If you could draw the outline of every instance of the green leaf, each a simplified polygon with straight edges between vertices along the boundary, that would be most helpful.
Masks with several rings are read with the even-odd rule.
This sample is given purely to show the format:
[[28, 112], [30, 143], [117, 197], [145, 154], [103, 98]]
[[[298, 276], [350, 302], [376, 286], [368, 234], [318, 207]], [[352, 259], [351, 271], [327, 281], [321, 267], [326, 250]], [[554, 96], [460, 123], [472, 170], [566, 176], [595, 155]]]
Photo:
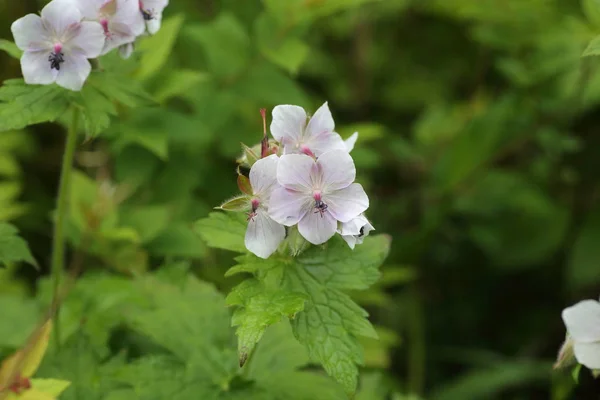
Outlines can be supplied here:
[[18, 230], [11, 224], [0, 222], [0, 264], [5, 264], [15, 262], [25, 262], [38, 268], [38, 265], [36, 261], [33, 257], [25, 240], [18, 236]]
[[596, 28], [600, 28], [600, 0], [582, 0], [582, 7], [585, 15], [589, 22]]
[[245, 215], [238, 214], [214, 212], [209, 214], [209, 217], [199, 220], [195, 225], [195, 230], [204, 240], [210, 247], [233, 251], [240, 253], [245, 253], [246, 249], [244, 242], [244, 238], [247, 226]]
[[120, 210], [120, 224], [123, 226], [127, 226], [131, 227], [137, 231], [142, 242], [147, 242], [157, 237], [168, 225], [171, 212], [166, 206], [160, 205], [156, 205], [152, 206], [147, 206], [125, 207]]
[[281, 290], [269, 290], [259, 281], [255, 279], [249, 279], [236, 286], [227, 297], [226, 302], [229, 306], [235, 305], [240, 306], [235, 312], [232, 318], [232, 326], [237, 327], [239, 362], [242, 367], [255, 346], [258, 343], [267, 327], [278, 322], [284, 317], [293, 319], [298, 312], [303, 310], [306, 296], [301, 293], [292, 293]]
[[7, 54], [16, 59], [20, 59], [22, 54], [22, 51], [17, 47], [15, 43], [8, 40], [2, 39], [0, 39], [0, 50], [4, 50]]
[[85, 133], [90, 136], [96, 136], [105, 130], [110, 126], [110, 117], [118, 114], [114, 103], [106, 97], [92, 85], [85, 85], [81, 93], [80, 104], [83, 108], [83, 112], [85, 128]]
[[308, 55], [310, 49], [309, 46], [299, 39], [294, 37], [287, 37], [282, 33], [286, 30], [278, 25], [278, 21], [266, 13], [264, 13], [256, 19], [255, 26], [255, 33], [256, 41], [262, 54], [270, 61], [291, 73], [296, 74]]
[[242, 24], [231, 14], [222, 11], [212, 22], [190, 26], [185, 31], [185, 36], [192, 40], [197, 41], [202, 47], [208, 63], [211, 72], [215, 75], [223, 78], [235, 76], [243, 71], [250, 58], [251, 43], [247, 33]]
[[430, 397], [437, 400], [454, 400], [471, 399], [469, 400], [488, 399], [497, 397], [504, 391], [527, 383], [538, 382], [546, 382], [550, 380], [551, 376], [551, 367], [550, 363], [521, 360], [512, 362], [502, 362], [490, 368], [482, 369], [469, 373], [463, 375], [454, 381], [441, 388], [433, 392]]
[[66, 110], [69, 104], [69, 98], [67, 91], [55, 85], [48, 85], [44, 86], [34, 85], [26, 85], [22, 79], [6, 80], [1, 88], [0, 86], [0, 132], [10, 130], [21, 129], [27, 126], [44, 122], [53, 121], [57, 120]]
[[584, 57], [589, 56], [593, 56], [600, 55], [600, 36], [598, 36], [593, 39], [590, 42], [584, 51], [583, 54]]
[[[229, 271], [228, 275], [242, 272], [251, 273], [268, 288], [275, 288], [291, 293], [299, 293], [305, 295], [307, 300], [303, 311], [297, 313], [296, 317], [291, 321], [295, 337], [306, 347], [311, 358], [320, 362], [328, 373], [340, 383], [348, 393], [353, 393], [356, 389], [358, 373], [357, 365], [363, 364], [363, 351], [358, 340], [359, 336], [376, 338], [377, 334], [367, 319], [367, 312], [357, 305], [341, 290], [364, 289], [375, 282], [379, 276], [378, 269], [389, 252], [390, 238], [384, 235], [366, 237], [364, 244], [351, 251], [342, 239], [336, 236], [324, 246], [313, 247], [298, 257], [292, 258], [285, 258], [275, 255], [264, 261], [252, 255], [239, 256], [236, 260], [240, 263]], [[249, 299], [262, 293], [251, 280], [245, 286], [241, 286], [236, 290], [251, 289], [243, 292], [243, 298]], [[241, 302], [239, 293], [236, 293], [237, 303]]]
[[143, 88], [140, 84], [130, 77], [125, 75], [103, 71], [92, 72], [86, 82], [86, 86], [88, 85], [93, 87], [103, 94], [106, 98], [131, 108], [157, 105], [156, 101]]
[[193, 90], [196, 85], [211, 78], [207, 73], [191, 70], [186, 70], [182, 69], [180, 70], [175, 70], [167, 75], [167, 77], [161, 83], [155, 94], [156, 100], [162, 103], [174, 97], [190, 94], [188, 93]]
[[201, 239], [188, 224], [179, 223], [171, 226], [162, 231], [148, 243], [148, 249], [152, 254], [164, 256], [175, 256], [197, 258], [203, 257], [206, 252], [206, 247]]
[[168, 61], [173, 49], [177, 37], [184, 21], [184, 15], [176, 15], [163, 21], [160, 31], [155, 35], [140, 42], [138, 49], [142, 54], [138, 76], [140, 80], [145, 80], [155, 75]]
[[33, 299], [20, 295], [2, 294], [0, 297], [0, 320], [11, 322], [9, 323], [0, 324], [0, 348], [6, 347], [11, 348], [18, 348], [24, 345], [28, 336], [35, 328], [38, 323], [41, 313], [39, 307]]
[[572, 287], [577, 288], [595, 284], [600, 282], [600, 246], [598, 246], [600, 239], [600, 208], [596, 208], [590, 212], [579, 232], [569, 256], [568, 281]]

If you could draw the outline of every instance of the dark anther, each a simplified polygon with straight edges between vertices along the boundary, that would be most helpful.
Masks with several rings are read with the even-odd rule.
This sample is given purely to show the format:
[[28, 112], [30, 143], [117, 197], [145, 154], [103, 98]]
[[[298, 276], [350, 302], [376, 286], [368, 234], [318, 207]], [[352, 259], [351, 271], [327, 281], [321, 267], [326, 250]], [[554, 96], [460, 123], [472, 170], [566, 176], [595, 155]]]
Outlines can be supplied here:
[[359, 233], [358, 238], [359, 236], [359, 238], [364, 236], [364, 227], [361, 227]]
[[51, 69], [55, 69], [60, 72], [60, 64], [64, 62], [64, 53], [60, 52], [54, 52], [49, 55], [48, 60], [50, 63]]
[[320, 213], [321, 215], [322, 218], [324, 213], [327, 210], [328, 206], [329, 205], [325, 204], [322, 200], [316, 200], [315, 203], [315, 213]]
[[142, 9], [141, 12], [145, 21], [149, 21], [155, 19], [154, 14], [152, 10], [148, 10]]

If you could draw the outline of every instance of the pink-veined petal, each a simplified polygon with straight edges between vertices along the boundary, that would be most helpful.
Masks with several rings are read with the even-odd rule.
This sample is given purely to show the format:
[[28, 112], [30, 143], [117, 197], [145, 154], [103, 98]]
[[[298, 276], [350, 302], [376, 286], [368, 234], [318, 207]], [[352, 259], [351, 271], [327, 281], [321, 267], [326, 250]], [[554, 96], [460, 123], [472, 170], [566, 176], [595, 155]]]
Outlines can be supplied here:
[[315, 113], [312, 117], [308, 123], [306, 127], [306, 131], [305, 136], [310, 137], [322, 135], [328, 133], [332, 133], [335, 127], [335, 124], [328, 106], [326, 101]]
[[105, 43], [101, 55], [104, 55], [116, 48], [124, 44], [134, 41], [137, 35], [133, 33], [131, 27], [123, 23], [110, 21], [108, 25], [109, 33], [106, 37]]
[[368, 209], [369, 205], [369, 198], [360, 184], [354, 183], [346, 188], [331, 192], [323, 195], [323, 200], [327, 205], [329, 210], [335, 218], [341, 222], [348, 222]]
[[320, 164], [322, 172], [322, 181], [323, 185], [322, 190], [326, 192], [338, 190], [348, 186], [356, 179], [356, 169], [351, 156], [345, 150], [336, 150], [325, 153], [318, 158], [318, 164]]
[[53, 0], [42, 9], [41, 15], [44, 22], [54, 30], [57, 37], [62, 37], [64, 33], [68, 31], [72, 26], [80, 23], [83, 17], [74, 0]]
[[256, 215], [249, 221], [245, 237], [245, 244], [247, 249], [259, 257], [266, 259], [276, 250], [285, 237], [285, 229], [283, 225], [279, 224], [269, 217], [264, 209], [259, 208]]
[[65, 88], [75, 91], [81, 90], [85, 81], [91, 72], [91, 65], [85, 56], [75, 54], [71, 54], [65, 58], [62, 64], [56, 80], [57, 84]]
[[139, 36], [144, 32], [146, 28], [144, 19], [139, 6], [139, 0], [117, 0], [117, 12], [111, 19], [111, 23], [116, 24], [127, 25], [134, 36]]
[[347, 152], [347, 147], [340, 135], [334, 132], [328, 132], [318, 135], [312, 136], [306, 139], [305, 146], [309, 148], [315, 156], [319, 157], [325, 153], [336, 150]]
[[25, 83], [30, 84], [41, 84], [43, 85], [55, 82], [57, 74], [56, 70], [51, 69], [48, 59], [51, 51], [38, 51], [34, 52], [27, 52], [23, 53], [20, 62]]
[[276, 155], [271, 155], [255, 162], [250, 171], [249, 178], [254, 194], [260, 197], [264, 201], [268, 200], [268, 198], [273, 189], [279, 186], [277, 179], [277, 166], [280, 158]]
[[315, 167], [315, 161], [307, 155], [293, 154], [288, 155], [283, 155], [280, 159], [277, 171], [277, 179], [279, 184], [287, 188], [308, 193], [312, 193], [314, 185], [313, 178], [312, 178]]
[[42, 22], [42, 19], [37, 15], [33, 14], [29, 14], [15, 21], [11, 26], [11, 30], [17, 46], [22, 50], [36, 51], [50, 49], [54, 47], [48, 32]]
[[271, 134], [276, 140], [285, 145], [291, 145], [299, 142], [303, 134], [306, 123], [307, 116], [305, 111], [302, 107], [291, 105], [277, 105], [272, 112], [272, 121], [270, 127]]
[[353, 150], [359, 136], [358, 132], [354, 132], [349, 138], [344, 141], [346, 148], [347, 151], [350, 152]]
[[573, 338], [575, 342], [586, 343], [600, 341], [600, 302], [593, 300], [585, 300], [563, 310], [562, 314], [562, 318], [569, 333]]
[[85, 19], [94, 20], [98, 20], [99, 15], [99, 9], [105, 4], [106, 0], [74, 0], [77, 7]]
[[314, 199], [308, 195], [304, 193], [291, 190], [281, 187], [274, 189], [271, 195], [268, 208], [269, 215], [277, 222], [284, 225], [289, 226], [295, 225], [303, 216], [313, 208]]
[[317, 212], [311, 210], [304, 215], [298, 224], [299, 231], [302, 236], [311, 243], [316, 245], [324, 243], [328, 240], [335, 234], [337, 227], [337, 220], [327, 211], [323, 213]]
[[105, 35], [102, 27], [98, 22], [90, 21], [82, 21], [77, 33], [68, 44], [69, 48], [78, 53], [88, 58], [95, 58], [99, 56], [103, 49], [105, 44]]
[[585, 366], [590, 369], [600, 369], [600, 342], [587, 343], [575, 342], [573, 347], [574, 351], [575, 357], [579, 363]]

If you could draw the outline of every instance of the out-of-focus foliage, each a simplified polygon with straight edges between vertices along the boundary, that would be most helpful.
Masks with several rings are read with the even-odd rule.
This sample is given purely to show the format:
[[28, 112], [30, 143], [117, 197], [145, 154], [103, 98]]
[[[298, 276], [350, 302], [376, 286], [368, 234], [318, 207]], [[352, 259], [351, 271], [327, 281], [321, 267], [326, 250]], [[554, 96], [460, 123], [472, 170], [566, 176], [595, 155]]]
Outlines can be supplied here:
[[[71, 260], [84, 274], [71, 291], [60, 314], [62, 351], [51, 348], [39, 375], [72, 381], [62, 398], [156, 399], [171, 398], [268, 398], [261, 390], [268, 384], [273, 398], [344, 398], [343, 390], [313, 366], [320, 360], [310, 359], [279, 323], [268, 328], [249, 363], [240, 371], [234, 333], [220, 293], [229, 293], [242, 279], [223, 274], [236, 263], [234, 251], [244, 250], [238, 231], [225, 231], [219, 216], [206, 219], [211, 209], [236, 192], [235, 159], [241, 155], [240, 142], [258, 143], [262, 130], [259, 108], [292, 103], [313, 110], [327, 99], [342, 137], [361, 133], [353, 154], [363, 184], [371, 195], [370, 221], [394, 240], [379, 282], [366, 291], [350, 294], [368, 313], [380, 340], [360, 339], [365, 348], [357, 399], [552, 399], [583, 398], [595, 392], [588, 371], [581, 369], [577, 388], [568, 371], [550, 373], [550, 366], [565, 335], [559, 311], [578, 300], [597, 297], [600, 291], [599, 145], [600, 73], [600, 9], [596, 0], [176, 0], [167, 8], [163, 29], [155, 36], [141, 40], [131, 60], [121, 61], [116, 53], [105, 56], [76, 102], [84, 112], [84, 142], [78, 149], [67, 224]], [[52, 87], [22, 89], [16, 50], [9, 42], [0, 41], [0, 77], [6, 84], [0, 92], [0, 127], [14, 129], [0, 134], [0, 219], [16, 225], [42, 270], [10, 263], [0, 273], [0, 356], [8, 355], [22, 345], [50, 301], [51, 289], [44, 275], [48, 270], [52, 214], [63, 146], [63, 125], [69, 123], [62, 90]], [[0, 1], [0, 37], [9, 40], [12, 20], [42, 8], [42, 1]], [[57, 95], [50, 108], [36, 107], [38, 97]], [[5, 261], [32, 260], [22, 251]], [[320, 296], [330, 289], [317, 282]], [[54, 121], [30, 127], [21, 129], [31, 122]], [[4, 105], [10, 100], [21, 106], [14, 109]]]

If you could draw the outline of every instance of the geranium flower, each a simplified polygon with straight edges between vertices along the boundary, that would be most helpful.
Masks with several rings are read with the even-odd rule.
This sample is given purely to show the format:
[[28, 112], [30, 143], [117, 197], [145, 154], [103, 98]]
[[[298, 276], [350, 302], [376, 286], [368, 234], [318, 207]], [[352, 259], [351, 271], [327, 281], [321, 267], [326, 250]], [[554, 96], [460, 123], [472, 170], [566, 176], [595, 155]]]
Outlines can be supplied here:
[[268, 258], [272, 253], [276, 251], [280, 243], [285, 237], [285, 228], [270, 217], [268, 213], [268, 207], [270, 198], [273, 190], [279, 187], [277, 180], [277, 169], [280, 158], [276, 155], [271, 155], [255, 162], [250, 171], [249, 179], [252, 190], [252, 194], [249, 199], [250, 207], [250, 211], [248, 215], [248, 225], [245, 237], [245, 245], [250, 251], [259, 257], [264, 258]]
[[347, 243], [351, 249], [354, 249], [356, 244], [362, 244], [365, 238], [374, 228], [368, 220], [364, 215], [365, 214], [361, 214], [347, 222], [341, 223], [337, 231]]
[[41, 13], [41, 17], [35, 14], [29, 14], [13, 23], [11, 29], [17, 46], [24, 52], [21, 58], [21, 67], [25, 82], [29, 84], [50, 84], [55, 82], [59, 85], [68, 89], [77, 91], [81, 89], [91, 70], [91, 66], [87, 58], [96, 58], [101, 53], [105, 40], [102, 27], [98, 23], [82, 21], [83, 16], [70, 0], [54, 0], [44, 7]]
[[600, 369], [600, 302], [593, 300], [585, 300], [563, 310], [562, 317], [568, 332], [570, 341], [572, 340], [575, 357], [579, 363], [590, 369]]
[[354, 182], [356, 174], [354, 163], [350, 155], [344, 150], [334, 150], [321, 155], [316, 160], [309, 156], [296, 154], [284, 155], [280, 159], [276, 177], [281, 187], [273, 191], [269, 205], [269, 214], [276, 221], [287, 226], [291, 226], [297, 223], [300, 234], [307, 240], [314, 244], [320, 244], [329, 240], [335, 233], [339, 222], [348, 222], [366, 210], [369, 205], [369, 200], [361, 185]]
[[135, 38], [143, 33], [145, 29], [144, 19], [140, 15], [139, 0], [75, 0], [82, 14], [87, 19], [99, 22], [103, 29], [106, 39], [101, 55], [103, 55], [116, 48], [122, 45], [133, 42]]
[[316, 157], [328, 151], [335, 150], [347, 150], [347, 147], [340, 135], [334, 131], [335, 125], [330, 111], [327, 102], [321, 106], [309, 120], [305, 111], [302, 107], [291, 105], [280, 105], [275, 107], [272, 112], [272, 121], [270, 128], [272, 136], [284, 146], [284, 154], [296, 154], [301, 153]]
[[163, 10], [169, 5], [169, 0], [139, 0], [139, 8], [143, 18], [146, 23], [147, 29], [149, 34], [154, 34], [158, 32], [160, 28], [162, 20], [162, 16]]

